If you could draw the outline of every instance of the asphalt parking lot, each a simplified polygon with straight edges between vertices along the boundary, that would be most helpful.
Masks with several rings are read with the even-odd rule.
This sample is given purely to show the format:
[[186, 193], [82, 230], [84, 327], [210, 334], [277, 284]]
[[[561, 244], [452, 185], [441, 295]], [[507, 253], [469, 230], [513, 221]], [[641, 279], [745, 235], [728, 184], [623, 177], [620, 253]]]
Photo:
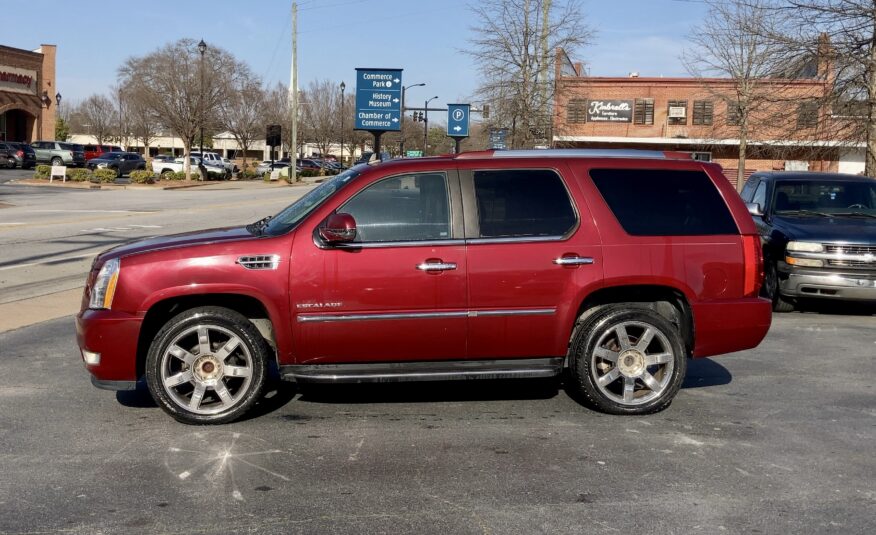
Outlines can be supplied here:
[[116, 394], [92, 388], [75, 346], [72, 319], [68, 317], [0, 334], [0, 533], [17, 533], [561, 533], [876, 533], [876, 394], [873, 368], [876, 351], [876, 321], [872, 315], [825, 313], [778, 314], [767, 340], [757, 349], [692, 363], [683, 389], [667, 411], [647, 417], [609, 417], [585, 409], [567, 395], [558, 381], [448, 383], [312, 387], [301, 391], [286, 383], [265, 400], [253, 418], [226, 426], [202, 428], [179, 425], [154, 406], [146, 392]]

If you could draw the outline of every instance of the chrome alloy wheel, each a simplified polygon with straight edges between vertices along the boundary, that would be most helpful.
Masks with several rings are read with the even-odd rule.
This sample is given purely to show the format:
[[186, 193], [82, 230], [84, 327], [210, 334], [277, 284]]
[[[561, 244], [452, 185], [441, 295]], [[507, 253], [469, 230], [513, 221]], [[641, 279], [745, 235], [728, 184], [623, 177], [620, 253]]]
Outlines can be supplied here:
[[189, 327], [173, 339], [162, 355], [160, 365], [160, 381], [171, 400], [185, 410], [198, 415], [213, 415], [229, 410], [240, 402], [246, 395], [250, 387], [253, 373], [253, 360], [247, 345], [233, 332], [221, 326], [208, 324]]
[[601, 393], [616, 403], [628, 406], [633, 406], [645, 404], [661, 396], [672, 381], [674, 366], [674, 358], [672, 346], [666, 336], [656, 327], [647, 323], [636, 321], [625, 321], [609, 325], [599, 338], [591, 355], [590, 369], [593, 380]]

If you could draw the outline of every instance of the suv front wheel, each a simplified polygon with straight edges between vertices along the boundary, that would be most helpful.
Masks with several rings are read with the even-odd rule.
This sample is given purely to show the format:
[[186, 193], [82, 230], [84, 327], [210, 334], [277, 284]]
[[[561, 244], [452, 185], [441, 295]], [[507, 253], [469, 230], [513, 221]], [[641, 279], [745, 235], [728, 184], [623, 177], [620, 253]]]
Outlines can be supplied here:
[[147, 355], [146, 378], [150, 393], [162, 409], [180, 422], [191, 424], [214, 424], [230, 422], [242, 416], [260, 397], [264, 387], [269, 349], [259, 332], [249, 320], [235, 311], [219, 307], [201, 307], [185, 311], [172, 318], [156, 335]]
[[576, 329], [570, 348], [570, 368], [573, 384], [588, 403], [598, 410], [612, 414], [649, 414], [667, 408], [678, 391], [686, 373], [686, 357], [683, 342], [677, 328], [665, 318], [649, 308], [632, 303], [609, 305], [587, 317]]

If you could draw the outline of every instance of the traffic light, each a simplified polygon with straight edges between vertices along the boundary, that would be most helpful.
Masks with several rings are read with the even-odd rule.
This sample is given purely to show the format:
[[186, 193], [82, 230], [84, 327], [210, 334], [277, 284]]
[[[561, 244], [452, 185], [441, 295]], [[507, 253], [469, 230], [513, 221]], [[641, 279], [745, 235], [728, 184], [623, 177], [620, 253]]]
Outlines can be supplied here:
[[414, 111], [413, 116], [414, 123], [415, 122], [419, 122], [424, 121], [424, 112], [420, 111]]
[[482, 116], [484, 119], [489, 118], [490, 105], [488, 104], [484, 104], [482, 108]]

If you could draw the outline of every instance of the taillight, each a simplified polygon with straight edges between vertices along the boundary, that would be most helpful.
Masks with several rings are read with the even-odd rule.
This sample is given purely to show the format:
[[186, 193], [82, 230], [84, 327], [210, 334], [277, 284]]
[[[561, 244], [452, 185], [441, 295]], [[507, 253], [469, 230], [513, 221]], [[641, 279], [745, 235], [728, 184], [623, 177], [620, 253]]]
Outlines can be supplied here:
[[759, 235], [743, 235], [744, 273], [743, 293], [745, 297], [757, 297], [759, 293], [764, 278], [763, 257], [761, 243]]

